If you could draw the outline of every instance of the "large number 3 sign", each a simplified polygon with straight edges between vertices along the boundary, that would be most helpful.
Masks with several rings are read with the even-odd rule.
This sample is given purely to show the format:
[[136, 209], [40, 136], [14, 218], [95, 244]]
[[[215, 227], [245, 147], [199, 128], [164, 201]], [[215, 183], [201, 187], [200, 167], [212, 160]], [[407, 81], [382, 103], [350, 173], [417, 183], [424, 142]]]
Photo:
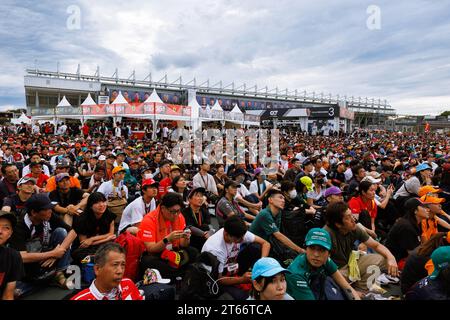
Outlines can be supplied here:
[[328, 111], [329, 116], [334, 117], [335, 114], [334, 107], [330, 107]]

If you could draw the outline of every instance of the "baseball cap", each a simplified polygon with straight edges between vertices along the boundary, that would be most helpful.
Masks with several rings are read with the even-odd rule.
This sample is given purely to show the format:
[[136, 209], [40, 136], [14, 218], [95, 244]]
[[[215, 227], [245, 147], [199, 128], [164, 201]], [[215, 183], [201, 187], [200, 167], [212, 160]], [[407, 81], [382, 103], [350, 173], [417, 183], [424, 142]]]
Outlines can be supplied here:
[[446, 199], [433, 196], [430, 196], [426, 194], [420, 198], [422, 202], [424, 202], [426, 204], [439, 204], [445, 202], [445, 200]]
[[376, 179], [370, 175], [367, 176], [360, 181], [364, 182], [362, 181], [367, 181], [373, 184], [377, 184], [381, 182], [381, 179]]
[[254, 175], [257, 175], [261, 173], [262, 172], [262, 168], [256, 168], [254, 171]]
[[240, 168], [236, 170], [235, 170], [233, 174], [233, 178], [235, 178], [240, 175], [245, 175], [245, 173], [244, 169]]
[[367, 176], [371, 176], [372, 177], [375, 179], [380, 179], [381, 175], [382, 174], [376, 171], [372, 171], [368, 173]]
[[148, 285], [154, 283], [158, 283], [167, 284], [171, 281], [170, 279], [162, 278], [161, 274], [160, 274], [159, 270], [155, 269], [153, 269], [147, 268], [144, 274], [144, 279], [143, 283], [144, 285]]
[[416, 172], [419, 172], [425, 170], [432, 170], [430, 166], [426, 163], [421, 163], [423, 164], [418, 164], [420, 165], [416, 166]]
[[192, 198], [195, 193], [199, 193], [206, 194], [206, 189], [202, 187], [198, 187], [193, 189], [192, 189], [188, 195], [189, 200], [191, 198]]
[[142, 182], [142, 183], [141, 187], [143, 188], [145, 186], [151, 186], [156, 185], [154, 186], [159, 186], [159, 182], [158, 182], [153, 179], [149, 178], [150, 179], [144, 179]]
[[112, 153], [111, 152], [108, 156], [107, 155], [105, 159], [109, 159], [112, 158], [116, 159], [116, 156]]
[[307, 176], [304, 176], [300, 178], [300, 182], [305, 186], [306, 186], [308, 191], [313, 191], [313, 182], [311, 178]]
[[433, 251], [431, 255], [431, 259], [434, 265], [434, 270], [432, 274], [430, 276], [431, 279], [436, 279], [441, 271], [445, 269], [449, 266], [450, 262], [450, 247], [448, 246], [442, 246]]
[[99, 161], [105, 161], [106, 160], [106, 156], [104, 155], [100, 155], [98, 158]]
[[56, 175], [55, 178], [56, 182], [60, 182], [61, 181], [65, 178], [70, 178], [70, 175], [67, 173], [60, 173]]
[[26, 208], [30, 210], [33, 209], [37, 211], [47, 209], [53, 209], [57, 203], [58, 202], [52, 202], [49, 197], [48, 194], [42, 193], [38, 193], [40, 194], [33, 194], [26, 202]]
[[304, 166], [311, 164], [311, 159], [307, 158], [306, 157], [302, 163], [303, 167]]
[[0, 218], [4, 218], [9, 220], [13, 228], [15, 228], [16, 224], [17, 224], [17, 220], [15, 214], [11, 212], [4, 211], [0, 211]]
[[121, 171], [125, 172], [126, 170], [121, 166], [116, 166], [112, 171], [112, 173], [113, 175], [119, 172], [123, 172]]
[[324, 197], [326, 198], [332, 195], [341, 195], [343, 193], [341, 189], [335, 186], [333, 186], [325, 190]]
[[70, 161], [67, 159], [64, 158], [60, 159], [57, 163], [57, 167], [62, 168], [66, 167], [70, 167]]
[[181, 172], [181, 168], [180, 170], [179, 166], [175, 165], [172, 165], [171, 168], [171, 172], [174, 171], [178, 170], [179, 171]]
[[268, 257], [264, 257], [257, 260], [252, 269], [252, 280], [256, 280], [259, 277], [270, 277], [282, 272], [286, 273], [290, 273], [292, 272], [282, 267], [278, 261], [276, 259]]
[[417, 207], [421, 206], [425, 206], [425, 203], [423, 202], [418, 198], [409, 198], [404, 204], [405, 209], [406, 209], [409, 211], [413, 211], [417, 209]]
[[32, 182], [35, 184], [37, 183], [35, 178], [30, 177], [23, 177], [17, 182], [17, 186], [19, 186], [26, 183], [31, 181]]
[[331, 250], [332, 246], [331, 238], [329, 233], [325, 230], [320, 228], [312, 228], [307, 234], [305, 240], [305, 245], [307, 246], [318, 245], [323, 247], [329, 251]]
[[425, 186], [420, 188], [418, 193], [419, 197], [421, 197], [427, 194], [432, 193], [437, 193], [441, 191], [441, 190], [432, 186]]

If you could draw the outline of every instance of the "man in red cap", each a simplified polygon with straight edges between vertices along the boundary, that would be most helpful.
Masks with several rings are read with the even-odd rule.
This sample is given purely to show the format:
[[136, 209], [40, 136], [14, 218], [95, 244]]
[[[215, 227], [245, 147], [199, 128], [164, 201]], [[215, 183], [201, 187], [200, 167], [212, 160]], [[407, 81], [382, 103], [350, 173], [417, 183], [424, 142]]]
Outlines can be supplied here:
[[156, 201], [155, 199], [158, 193], [159, 183], [152, 179], [143, 180], [141, 188], [142, 192], [142, 196], [137, 198], [126, 207], [123, 213], [118, 229], [120, 233], [124, 231], [128, 231], [133, 234], [136, 235], [138, 231], [138, 227], [146, 214], [156, 209]]

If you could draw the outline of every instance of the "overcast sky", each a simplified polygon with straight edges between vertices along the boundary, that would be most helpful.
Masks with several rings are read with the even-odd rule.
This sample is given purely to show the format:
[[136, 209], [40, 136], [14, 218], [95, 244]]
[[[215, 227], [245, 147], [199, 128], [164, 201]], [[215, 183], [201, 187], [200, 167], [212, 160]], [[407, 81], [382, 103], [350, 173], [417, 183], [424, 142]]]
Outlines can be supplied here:
[[[248, 86], [269, 87], [337, 95], [387, 100], [401, 114], [437, 114], [450, 108], [450, 1], [366, 1], [362, 0], [342, 1], [260, 1], [249, 0], [181, 1], [136, 1], [91, 0], [69, 1], [1, 0], [0, 8], [0, 108], [21, 107], [25, 105], [23, 78], [27, 67], [34, 68], [36, 60], [39, 69], [56, 70], [57, 60], [63, 72], [75, 72], [79, 62], [83, 74], [94, 74], [98, 64], [102, 75], [110, 77], [118, 66], [120, 77], [128, 77], [135, 68], [137, 77], [143, 79], [151, 70], [154, 80], [160, 80], [166, 73], [172, 82], [181, 75], [186, 82], [196, 77], [198, 84], [209, 78], [212, 84], [222, 80], [224, 85], [234, 81], [237, 86], [245, 82]], [[74, 5], [80, 9], [80, 20], [74, 19], [67, 9]], [[373, 4], [380, 9], [379, 16], [376, 11], [367, 10]]]

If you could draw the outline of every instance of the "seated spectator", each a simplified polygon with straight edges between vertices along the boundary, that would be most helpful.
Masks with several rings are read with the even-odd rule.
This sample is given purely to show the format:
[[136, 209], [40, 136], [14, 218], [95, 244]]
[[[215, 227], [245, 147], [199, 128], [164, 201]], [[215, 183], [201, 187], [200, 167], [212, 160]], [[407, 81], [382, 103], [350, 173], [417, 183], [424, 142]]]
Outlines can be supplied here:
[[247, 300], [294, 300], [290, 295], [286, 293], [287, 286], [285, 276], [286, 273], [290, 273], [290, 271], [282, 267], [277, 260], [267, 257], [259, 259], [254, 265], [252, 271], [252, 288], [251, 295]]
[[402, 294], [405, 294], [415, 283], [429, 275], [435, 270], [432, 262], [430, 259], [432, 252], [439, 247], [444, 246], [448, 246], [450, 243], [450, 237], [448, 237], [449, 233], [440, 232], [431, 236], [431, 238], [415, 249], [413, 251], [408, 257], [402, 271], [400, 281]]
[[208, 173], [210, 170], [210, 164], [206, 162], [201, 165], [199, 172], [193, 177], [193, 188], [202, 187], [206, 189], [207, 193], [208, 202], [215, 203], [215, 201], [219, 195], [217, 188], [216, 183], [212, 175]]
[[405, 300], [450, 300], [450, 246], [443, 246], [445, 247], [440, 247], [433, 251], [431, 255], [431, 259], [435, 267], [434, 272], [429, 276], [416, 283], [405, 295]]
[[19, 252], [12, 248], [6, 247], [6, 245], [12, 234], [17, 222], [17, 220], [14, 214], [9, 212], [0, 211], [0, 300], [14, 300], [14, 293], [16, 286], [16, 282], [22, 278], [23, 274], [23, 263]]
[[186, 179], [182, 176], [178, 176], [173, 179], [171, 187], [168, 191], [169, 192], [173, 192], [177, 193], [181, 195], [185, 204], [187, 205], [188, 203], [188, 199], [189, 191], [187, 187], [187, 183]]
[[88, 185], [88, 189], [84, 191], [88, 192], [86, 193], [91, 193], [97, 191], [101, 184], [102, 184], [106, 181], [104, 180], [105, 174], [105, 167], [99, 165], [94, 169], [94, 173], [91, 177]]
[[42, 163], [42, 160], [39, 153], [38, 152], [34, 152], [30, 154], [30, 164], [29, 164], [22, 169], [22, 176], [26, 176], [30, 173], [32, 172], [32, 164], [39, 163], [41, 164], [41, 173], [49, 177], [50, 176], [50, 172], [49, 167], [45, 164]]
[[36, 185], [38, 189], [39, 192], [45, 192], [45, 189], [49, 176], [43, 173], [42, 170], [42, 164], [39, 162], [31, 162], [29, 165], [31, 172], [22, 176], [32, 178], [36, 180]]
[[159, 182], [158, 195], [158, 199], [159, 199], [167, 193], [168, 193], [172, 185], [172, 181], [177, 177], [181, 177], [181, 172], [180, 168], [176, 165], [171, 165], [170, 168], [170, 174]]
[[[56, 176], [57, 175], [61, 173], [65, 173], [69, 174], [70, 166], [70, 160], [68, 159], [62, 158], [64, 159], [61, 159], [57, 162], [55, 172], [56, 172], [55, 176], [50, 177], [47, 181], [46, 190], [47, 192], [51, 192], [55, 190], [56, 190], [57, 187]], [[70, 188], [76, 188], [81, 189], [81, 185], [79, 180], [75, 177], [69, 175], [70, 179]]]
[[159, 183], [152, 179], [143, 180], [141, 188], [142, 192], [142, 196], [137, 198], [126, 207], [122, 215], [119, 227], [119, 233], [122, 233], [124, 231], [128, 231], [135, 236], [138, 232], [138, 228], [142, 220], [146, 214], [151, 212], [156, 209], [156, 203], [155, 199], [157, 195], [158, 191], [158, 187]]
[[153, 268], [159, 270], [163, 277], [172, 279], [184, 273], [186, 266], [194, 261], [198, 254], [197, 250], [190, 246], [190, 232], [185, 232], [186, 226], [184, 216], [180, 213], [183, 206], [183, 202], [181, 196], [175, 193], [168, 193], [162, 199], [160, 204], [157, 209], [147, 214], [143, 219], [139, 227], [139, 231], [137, 237], [144, 242], [146, 249], [146, 253], [142, 256], [140, 264], [142, 275], [147, 268]]
[[266, 180], [266, 175], [263, 173], [261, 168], [257, 168], [254, 172], [256, 180], [252, 181], [250, 185], [249, 190], [250, 194], [251, 194], [257, 197], [258, 201], [263, 201], [263, 200], [268, 192], [273, 186], [271, 183]]
[[426, 205], [418, 198], [411, 198], [404, 203], [405, 213], [403, 217], [398, 219], [388, 234], [386, 241], [386, 246], [393, 254], [400, 265], [402, 270], [410, 251], [411, 252], [421, 244], [421, 234], [422, 236], [421, 226], [423, 220], [429, 218], [429, 210]]
[[325, 189], [325, 175], [321, 172], [319, 171], [314, 174], [312, 187], [313, 187], [312, 191], [308, 191], [306, 194], [307, 199], [307, 203], [310, 207], [314, 207], [316, 210], [321, 208], [323, 205], [325, 201], [324, 197]]
[[15, 165], [10, 163], [9, 163], [2, 165], [2, 166], [1, 170], [3, 178], [0, 182], [0, 202], [3, 202], [4, 198], [8, 196], [16, 194], [17, 188], [17, 183], [19, 179], [19, 171]]
[[25, 268], [25, 275], [22, 281], [17, 282], [17, 287], [16, 294], [19, 296], [34, 290], [38, 284], [48, 283], [53, 280], [57, 285], [67, 289], [67, 280], [64, 273], [70, 263], [70, 246], [77, 236], [75, 232], [56, 215], [52, 211], [55, 205], [50, 200], [46, 194], [34, 194], [26, 203], [27, 212], [18, 222], [14, 230], [13, 235], [10, 240], [10, 246], [20, 252]]
[[96, 252], [94, 270], [96, 278], [89, 287], [71, 298], [71, 300], [144, 300], [144, 298], [139, 291], [134, 283], [129, 279], [123, 278], [124, 272], [125, 272], [126, 256], [125, 249], [115, 243], [108, 243], [101, 246]]
[[[356, 299], [359, 300], [359, 296], [338, 270], [338, 266], [330, 259], [332, 247], [332, 243], [330, 235], [325, 229], [313, 228], [308, 233], [305, 240], [306, 250], [305, 254], [299, 255], [287, 269], [291, 272], [285, 275], [288, 286], [288, 293], [296, 300], [325, 300], [323, 294], [325, 290], [326, 281], [331, 282], [335, 287], [347, 292]], [[340, 296], [347, 296], [345, 293]]]
[[422, 202], [426, 203], [426, 204], [429, 209], [429, 218], [422, 220], [422, 243], [430, 239], [430, 237], [438, 232], [438, 226], [446, 230], [450, 230], [450, 224], [438, 216], [442, 213], [442, 203], [445, 202], [445, 199], [430, 195], [425, 195], [420, 198]]
[[210, 216], [207, 208], [205, 204], [205, 194], [206, 190], [203, 188], [194, 188], [189, 194], [188, 199], [189, 203], [188, 207], [184, 208], [182, 212], [186, 222], [186, 225], [191, 228], [191, 232], [190, 245], [200, 251], [204, 244], [211, 234], [210, 232]]
[[[272, 188], [267, 194], [269, 203], [267, 207], [260, 212], [250, 226], [249, 231], [267, 241], [278, 241], [281, 245], [286, 247], [297, 253], [304, 253], [304, 250], [280, 231], [281, 225], [281, 216], [285, 201], [284, 197], [281, 191]], [[277, 259], [282, 259], [281, 263], [289, 257], [279, 256], [279, 252], [276, 252], [273, 247], [270, 253], [271, 256]], [[271, 239], [272, 237], [276, 239]]]
[[82, 215], [74, 222], [74, 229], [78, 236], [78, 240], [72, 253], [72, 256], [76, 264], [80, 265], [82, 260], [87, 256], [95, 254], [95, 253], [100, 246], [106, 242], [112, 241], [116, 239], [114, 232], [114, 225], [115, 215], [108, 210], [106, 197], [101, 192], [95, 192], [88, 196], [86, 207]]
[[[216, 206], [216, 216], [218, 220], [220, 227], [223, 227], [225, 220], [234, 215], [235, 215], [241, 218], [242, 220], [247, 219], [251, 220], [255, 217], [251, 215], [244, 212], [235, 200], [237, 193], [238, 183], [232, 180], [228, 180], [225, 184], [224, 188], [225, 194], [218, 202]], [[247, 225], [250, 225], [250, 223], [246, 222]]]
[[243, 220], [236, 216], [231, 216], [225, 222], [224, 227], [208, 238], [203, 247], [201, 252], [208, 252], [215, 256], [219, 262], [218, 270], [220, 275], [218, 277], [220, 286], [224, 292], [228, 293], [236, 300], [243, 300], [248, 299], [251, 281], [251, 273], [249, 270], [259, 258], [268, 256], [270, 249], [270, 243], [248, 231], [246, 225]]
[[254, 220], [254, 216], [258, 214], [262, 207], [262, 203], [257, 196], [251, 196], [251, 194], [247, 188], [244, 183], [246, 175], [245, 170], [240, 168], [235, 170], [233, 178], [238, 184], [237, 195], [235, 199], [239, 205], [241, 205], [242, 210], [246, 210], [251, 214], [248, 214], [248, 219], [252, 221]]
[[377, 216], [377, 206], [375, 202], [375, 193], [378, 186], [369, 181], [364, 180], [359, 183], [358, 191], [358, 195], [351, 198], [348, 204], [356, 221], [360, 222], [363, 226], [369, 229], [373, 232], [375, 232], [375, 220]]
[[217, 191], [218, 189], [219, 196], [223, 196], [224, 194], [224, 188], [225, 184], [229, 179], [225, 172], [225, 168], [223, 164], [217, 164], [216, 167], [216, 174], [214, 175], [214, 179], [216, 183]]
[[97, 191], [104, 194], [108, 201], [108, 207], [112, 213], [116, 214], [116, 224], [119, 224], [122, 215], [124, 210], [127, 205], [128, 193], [128, 189], [124, 182], [125, 175], [126, 171], [123, 167], [115, 167], [112, 171], [112, 180], [110, 180], [101, 184]]
[[379, 254], [367, 254], [360, 256], [357, 262], [360, 273], [361, 279], [355, 283], [356, 287], [366, 291], [367, 288], [367, 280], [371, 274], [367, 271], [369, 266], [378, 266], [382, 272], [387, 270], [388, 274], [396, 277], [398, 274], [398, 268], [396, 260], [394, 256], [387, 248], [370, 237], [365, 230], [360, 227], [355, 221], [350, 209], [346, 203], [342, 202], [338, 202], [327, 205], [326, 216], [327, 223], [324, 229], [329, 232], [332, 242], [331, 258], [338, 266], [343, 275], [348, 278], [349, 272], [349, 267], [348, 265], [352, 252], [355, 248], [355, 242], [363, 243]]
[[26, 202], [33, 194], [36, 182], [33, 178], [23, 177], [17, 183], [18, 190], [17, 194], [9, 196], [4, 199], [3, 204], [2, 211], [13, 212], [18, 219], [26, 213]]
[[84, 153], [84, 160], [78, 167], [78, 171], [82, 185], [82, 189], [86, 189], [85, 190], [89, 189], [89, 184], [93, 175], [94, 175], [96, 169], [98, 165], [98, 157], [94, 157], [92, 156], [92, 152], [89, 150]]
[[66, 224], [72, 226], [74, 221], [74, 217], [78, 217], [82, 212], [86, 205], [87, 199], [89, 195], [88, 193], [84, 193], [81, 189], [74, 187], [70, 187], [70, 177], [68, 173], [59, 173], [55, 178], [57, 185], [57, 189], [49, 193], [49, 199], [57, 203], [55, 207], [54, 206], [54, 211], [59, 214]]

